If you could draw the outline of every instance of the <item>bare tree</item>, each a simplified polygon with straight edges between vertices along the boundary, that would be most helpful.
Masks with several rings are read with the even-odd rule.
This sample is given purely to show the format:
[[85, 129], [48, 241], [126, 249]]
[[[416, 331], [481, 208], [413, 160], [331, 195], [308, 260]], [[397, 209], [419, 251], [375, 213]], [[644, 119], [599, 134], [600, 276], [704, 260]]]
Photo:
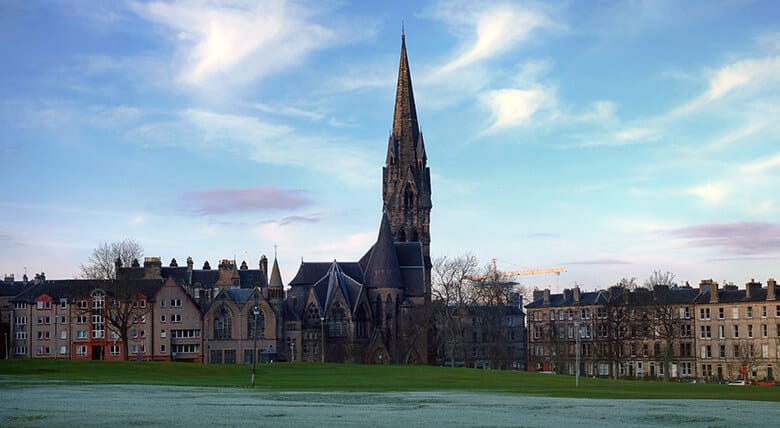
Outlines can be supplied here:
[[630, 333], [634, 319], [630, 297], [630, 290], [623, 287], [616, 286], [610, 288], [606, 306], [606, 317], [604, 325], [607, 330], [606, 335], [603, 339], [606, 344], [606, 356], [610, 365], [610, 371], [613, 378], [618, 378], [618, 371], [617, 367], [626, 360], [626, 345], [631, 342]]
[[111, 280], [116, 278], [116, 260], [118, 259], [123, 266], [129, 266], [133, 261], [141, 258], [143, 254], [143, 249], [141, 245], [134, 240], [130, 239], [110, 243], [106, 242], [95, 248], [90, 256], [87, 264], [80, 265], [80, 277], [84, 279], [103, 280]]
[[739, 341], [737, 345], [735, 345], [735, 357], [741, 366], [741, 370], [744, 371], [744, 380], [747, 381], [753, 378], [753, 372], [760, 364], [764, 362], [761, 351], [750, 339], [744, 339]]
[[679, 329], [680, 323], [675, 314], [675, 310], [673, 294], [673, 290], [675, 274], [659, 270], [655, 270], [645, 282], [645, 287], [649, 289], [652, 293], [651, 309], [652, 315], [650, 328], [654, 336], [660, 340], [663, 346], [664, 380], [669, 380], [671, 375], [671, 363], [673, 356], [673, 348], [675, 338], [679, 337]]
[[127, 239], [122, 241], [103, 244], [94, 249], [87, 265], [81, 265], [81, 277], [92, 280], [96, 290], [103, 290], [99, 292], [93, 292], [91, 309], [86, 307], [85, 311], [91, 312], [93, 316], [103, 316], [110, 332], [122, 342], [124, 359], [129, 360], [129, 340], [143, 329], [146, 314], [150, 311], [152, 306], [148, 301], [152, 296], [144, 294], [143, 279], [143, 271], [134, 269], [127, 269], [117, 273], [117, 269], [124, 265], [128, 266], [142, 256], [143, 249], [135, 240]]
[[627, 278], [623, 277], [616, 285], [616, 286], [626, 288], [624, 289], [633, 290], [637, 288], [638, 288], [638, 284], [636, 282], [636, 277]]
[[475, 256], [467, 254], [451, 259], [445, 256], [434, 259], [432, 269], [432, 285], [434, 298], [437, 302], [431, 305], [436, 311], [433, 316], [437, 327], [437, 339], [448, 349], [444, 354], [449, 356], [451, 366], [455, 365], [455, 358], [459, 347], [467, 367], [469, 355], [465, 348], [466, 319], [468, 315], [468, 307], [475, 302], [474, 289], [470, 285], [468, 278], [476, 274], [479, 262]]

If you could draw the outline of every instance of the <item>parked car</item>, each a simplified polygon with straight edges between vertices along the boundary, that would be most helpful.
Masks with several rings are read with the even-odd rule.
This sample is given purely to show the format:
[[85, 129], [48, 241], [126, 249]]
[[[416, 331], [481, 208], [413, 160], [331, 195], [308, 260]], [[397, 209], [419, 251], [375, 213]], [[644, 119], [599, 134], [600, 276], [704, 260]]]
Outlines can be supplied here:
[[728, 385], [737, 386], [745, 386], [746, 384], [745, 380], [741, 379], [737, 380], [728, 382]]

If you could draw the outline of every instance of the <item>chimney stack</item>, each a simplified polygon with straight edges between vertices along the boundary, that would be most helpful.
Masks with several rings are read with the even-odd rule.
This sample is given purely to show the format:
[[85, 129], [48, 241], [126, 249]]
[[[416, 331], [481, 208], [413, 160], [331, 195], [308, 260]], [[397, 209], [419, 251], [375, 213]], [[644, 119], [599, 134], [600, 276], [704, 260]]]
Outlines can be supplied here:
[[550, 304], [550, 289], [545, 289], [543, 292], [543, 304], [546, 306]]
[[756, 293], [761, 287], [761, 283], [757, 282], [756, 283], [754, 278], [751, 278], [751, 281], [746, 284], [746, 298], [749, 300], [754, 297]]
[[776, 289], [775, 291], [776, 282], [773, 278], [769, 278], [767, 281], [767, 300], [776, 300]]
[[713, 281], [710, 285], [710, 303], [718, 303], [719, 301], [718, 288], [718, 283]]
[[579, 286], [575, 286], [573, 290], [573, 299], [575, 304], [579, 304], [580, 300], [580, 290]]

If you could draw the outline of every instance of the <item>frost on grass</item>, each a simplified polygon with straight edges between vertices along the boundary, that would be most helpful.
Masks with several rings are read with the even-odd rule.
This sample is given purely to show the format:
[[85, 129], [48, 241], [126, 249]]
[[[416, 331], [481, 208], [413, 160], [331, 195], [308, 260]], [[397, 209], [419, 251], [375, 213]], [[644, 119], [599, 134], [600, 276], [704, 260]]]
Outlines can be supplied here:
[[653, 427], [676, 426], [706, 427], [713, 426], [766, 426], [765, 421], [780, 420], [780, 407], [773, 403], [758, 402], [645, 400], [606, 400], [559, 398], [502, 394], [453, 392], [346, 393], [342, 392], [290, 392], [227, 388], [211, 388], [141, 385], [98, 385], [51, 383], [12, 384], [0, 379], [0, 426], [198, 426], [393, 426], [544, 426]]

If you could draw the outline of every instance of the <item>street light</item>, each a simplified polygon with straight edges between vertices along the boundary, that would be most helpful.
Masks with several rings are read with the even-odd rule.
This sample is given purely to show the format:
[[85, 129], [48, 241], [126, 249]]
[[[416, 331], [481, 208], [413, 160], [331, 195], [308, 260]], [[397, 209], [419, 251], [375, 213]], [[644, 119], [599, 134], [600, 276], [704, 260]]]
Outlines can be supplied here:
[[257, 354], [257, 324], [259, 314], [258, 299], [256, 294], [255, 299], [255, 304], [252, 309], [252, 313], [254, 317], [253, 322], [253, 346], [252, 363], [251, 386], [253, 389], [255, 386], [255, 377]]
[[575, 334], [576, 332], [575, 339], [576, 346], [575, 355], [575, 388], [578, 388], [579, 384], [579, 375], [580, 343], [580, 323], [576, 320], [574, 324], [575, 328]]
[[324, 324], [325, 318], [324, 314], [320, 316], [321, 324], [321, 362], [324, 363], [325, 361], [325, 351], [324, 330]]

